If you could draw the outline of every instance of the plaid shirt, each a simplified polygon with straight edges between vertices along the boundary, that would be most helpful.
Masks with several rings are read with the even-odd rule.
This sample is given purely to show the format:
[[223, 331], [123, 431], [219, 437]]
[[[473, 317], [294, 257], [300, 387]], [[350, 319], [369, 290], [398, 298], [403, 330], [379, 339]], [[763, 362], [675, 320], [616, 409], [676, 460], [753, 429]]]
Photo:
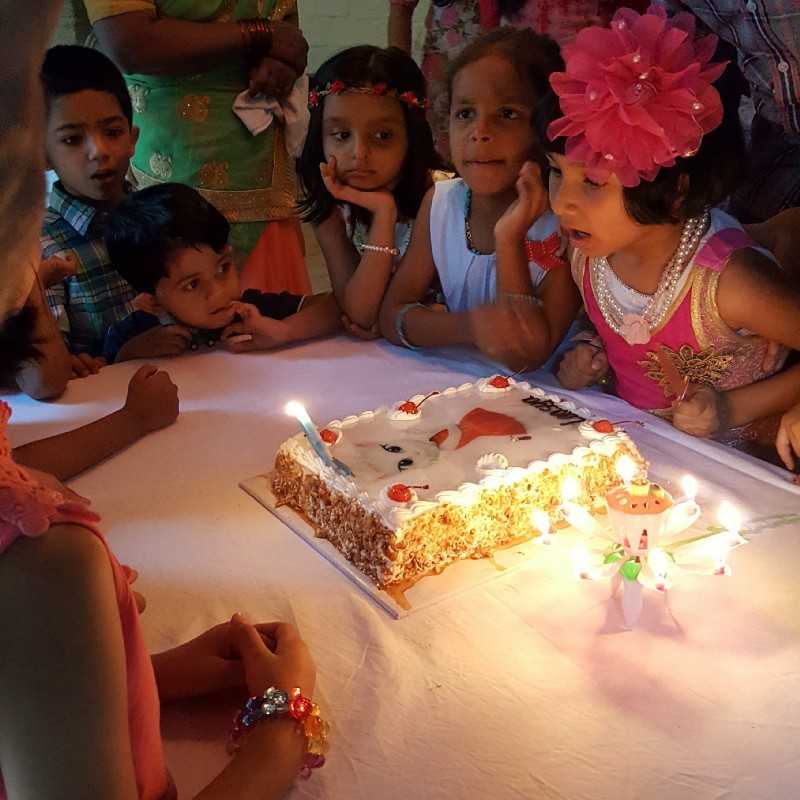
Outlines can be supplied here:
[[688, 10], [698, 17], [710, 31], [736, 48], [740, 68], [750, 87], [751, 95], [757, 114], [791, 133], [800, 134], [800, 3], [794, 0], [667, 0], [661, 0], [669, 11]]
[[123, 319], [133, 312], [132, 300], [136, 295], [135, 290], [112, 268], [102, 236], [102, 229], [107, 215], [67, 192], [59, 182], [53, 187], [44, 221], [41, 242], [42, 258], [72, 253], [78, 265], [77, 273], [47, 291], [48, 303], [65, 337], [69, 350], [74, 353], [87, 352], [94, 356], [101, 354], [106, 331], [110, 325]]

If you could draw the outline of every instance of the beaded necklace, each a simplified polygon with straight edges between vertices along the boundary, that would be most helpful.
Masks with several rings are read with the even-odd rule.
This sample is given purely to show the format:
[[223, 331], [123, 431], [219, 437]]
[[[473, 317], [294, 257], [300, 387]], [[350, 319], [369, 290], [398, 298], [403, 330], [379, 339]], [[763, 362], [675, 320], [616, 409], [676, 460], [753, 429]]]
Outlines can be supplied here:
[[[649, 298], [641, 314], [626, 313], [615, 297], [609, 285], [612, 268], [606, 257], [599, 257], [590, 259], [591, 277], [598, 305], [607, 324], [631, 345], [648, 343], [654, 330], [658, 329], [664, 321], [681, 284], [680, 280], [710, 222], [710, 216], [707, 209], [703, 214], [685, 221], [678, 246], [663, 272], [656, 290]], [[643, 295], [630, 289], [638, 295]]]

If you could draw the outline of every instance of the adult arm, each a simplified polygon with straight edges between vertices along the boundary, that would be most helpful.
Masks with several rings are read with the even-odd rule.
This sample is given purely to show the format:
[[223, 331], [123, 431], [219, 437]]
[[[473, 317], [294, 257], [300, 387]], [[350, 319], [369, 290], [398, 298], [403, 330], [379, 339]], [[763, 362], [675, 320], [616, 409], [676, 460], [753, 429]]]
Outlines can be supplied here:
[[390, 6], [387, 30], [387, 40], [388, 46], [395, 46], [410, 54], [412, 45], [412, 20], [414, 11], [417, 4], [416, 0], [390, 0]]

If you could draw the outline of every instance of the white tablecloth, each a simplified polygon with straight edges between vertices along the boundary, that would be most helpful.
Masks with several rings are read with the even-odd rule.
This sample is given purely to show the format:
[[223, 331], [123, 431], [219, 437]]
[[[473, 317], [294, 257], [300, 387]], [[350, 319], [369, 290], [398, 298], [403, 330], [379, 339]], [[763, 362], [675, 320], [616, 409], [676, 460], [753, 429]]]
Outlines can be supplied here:
[[[296, 429], [281, 410], [288, 399], [301, 398], [319, 423], [487, 373], [480, 364], [424, 358], [386, 345], [338, 339], [271, 354], [233, 355], [214, 352], [164, 362], [180, 389], [182, 413], [176, 425], [143, 440], [74, 481], [75, 489], [93, 499], [115, 552], [141, 572], [138, 587], [150, 602], [142, 619], [148, 643], [155, 650], [174, 645], [241, 610], [255, 620], [288, 619], [300, 627], [319, 665], [318, 697], [334, 727], [328, 766], [295, 788], [293, 797], [359, 800], [554, 798], [636, 800], [786, 800], [800, 795], [800, 524], [755, 525], [750, 544], [732, 554], [733, 577], [682, 579], [667, 604], [649, 595], [639, 628], [625, 633], [606, 584], [576, 583], [567, 552], [557, 541], [528, 567], [396, 622], [239, 488], [236, 482], [270, 468], [277, 445]], [[800, 496], [782, 473], [707, 443], [692, 451], [668, 425], [631, 430], [659, 480], [673, 480], [689, 468], [701, 481], [700, 504], [729, 496], [749, 519], [800, 511]], [[231, 707], [218, 701], [164, 709], [163, 724], [168, 760], [183, 797], [189, 797], [221, 768]], [[50, 406], [12, 395], [14, 444], [70, 428], [119, 406], [136, 363], [107, 367], [97, 376], [71, 383], [63, 400]], [[613, 419], [631, 419], [631, 411], [613, 399], [590, 394], [582, 399]]]

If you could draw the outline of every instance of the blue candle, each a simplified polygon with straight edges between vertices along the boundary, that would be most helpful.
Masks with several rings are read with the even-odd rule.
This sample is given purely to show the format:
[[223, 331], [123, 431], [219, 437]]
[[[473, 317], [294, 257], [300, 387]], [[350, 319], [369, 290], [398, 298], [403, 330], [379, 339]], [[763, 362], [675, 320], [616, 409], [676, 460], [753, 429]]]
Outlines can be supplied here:
[[352, 476], [352, 471], [342, 462], [332, 457], [326, 446], [319, 435], [316, 427], [302, 404], [296, 401], [290, 401], [285, 408], [286, 413], [296, 418], [303, 429], [312, 447], [324, 464], [345, 475]]

